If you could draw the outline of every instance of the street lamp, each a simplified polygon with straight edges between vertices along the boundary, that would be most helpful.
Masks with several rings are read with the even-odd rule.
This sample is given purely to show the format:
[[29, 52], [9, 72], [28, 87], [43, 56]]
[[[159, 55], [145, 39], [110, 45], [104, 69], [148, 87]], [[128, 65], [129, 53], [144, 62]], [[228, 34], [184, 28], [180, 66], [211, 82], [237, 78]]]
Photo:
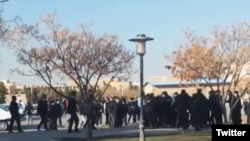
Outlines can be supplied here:
[[145, 141], [144, 127], [144, 123], [143, 118], [144, 120], [143, 113], [143, 101], [144, 97], [143, 84], [143, 56], [144, 56], [146, 52], [146, 47], [145, 49], [146, 43], [146, 41], [150, 41], [154, 39], [149, 37], [148, 37], [144, 34], [139, 34], [135, 37], [128, 40], [136, 43], [136, 53], [139, 55], [140, 59], [140, 102], [139, 100], [140, 104], [140, 122], [139, 126], [140, 132], [140, 137], [139, 141]]
[[123, 98], [124, 95], [124, 90], [122, 85], [120, 85], [120, 91]]

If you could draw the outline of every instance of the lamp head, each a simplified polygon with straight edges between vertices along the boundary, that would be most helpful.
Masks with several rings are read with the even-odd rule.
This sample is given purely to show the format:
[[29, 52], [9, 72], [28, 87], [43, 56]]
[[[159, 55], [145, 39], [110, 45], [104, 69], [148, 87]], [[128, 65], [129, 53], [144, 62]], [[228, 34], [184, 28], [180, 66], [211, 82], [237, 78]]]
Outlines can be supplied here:
[[141, 56], [143, 56], [145, 54], [146, 50], [146, 41], [150, 41], [155, 39], [152, 39], [154, 38], [148, 37], [144, 34], [139, 34], [135, 37], [128, 40], [136, 43], [136, 53]]

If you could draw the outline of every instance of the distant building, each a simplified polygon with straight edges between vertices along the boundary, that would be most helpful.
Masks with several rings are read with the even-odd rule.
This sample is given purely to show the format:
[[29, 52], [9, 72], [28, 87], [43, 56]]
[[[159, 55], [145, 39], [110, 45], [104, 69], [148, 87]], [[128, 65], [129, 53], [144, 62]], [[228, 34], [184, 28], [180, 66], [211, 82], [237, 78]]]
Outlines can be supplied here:
[[27, 104], [27, 99], [26, 94], [9, 94], [5, 96], [5, 101], [6, 103], [10, 103], [12, 98], [12, 96], [16, 96], [17, 98], [17, 102], [23, 103]]
[[13, 82], [10, 82], [10, 80], [2, 80], [2, 82], [3, 82], [6, 89], [7, 89], [7, 93], [10, 94], [16, 94], [20, 93], [20, 89], [21, 90], [25, 87], [23, 85], [17, 84]]
[[[113, 90], [114, 90], [119, 93], [121, 93], [121, 95], [126, 95], [125, 92], [128, 89], [137, 89], [138, 87], [139, 86], [131, 81], [125, 80], [124, 80], [116, 78], [114, 79], [110, 82], [110, 79], [100, 79], [97, 85], [97, 88], [102, 89], [108, 86], [110, 88]], [[70, 81], [66, 84], [62, 85], [54, 85], [54, 87], [62, 91], [66, 90], [64, 89], [78, 90], [78, 88], [76, 84], [72, 81]], [[45, 87], [45, 88], [49, 86], [43, 85], [38, 86], [41, 87]], [[95, 85], [95, 81], [92, 81], [91, 84], [94, 85]]]
[[[187, 93], [192, 94], [196, 93], [197, 89], [198, 88], [202, 89], [203, 92], [206, 96], [211, 89], [210, 87], [206, 85], [206, 83], [201, 84], [199, 87], [195, 88], [192, 83], [188, 82], [184, 83], [180, 83], [180, 80], [178, 80], [172, 77], [166, 78], [168, 77], [161, 77], [163, 78], [158, 77], [157, 80], [155, 76], [153, 79], [149, 79], [152, 81], [150, 82], [146, 82], [144, 85], [144, 91], [146, 94], [149, 93], [155, 93], [153, 94], [157, 95], [161, 94], [163, 91], [167, 91], [169, 95], [173, 95], [176, 92], [180, 93], [181, 89], [185, 89]], [[217, 87], [217, 83], [211, 83], [212, 86], [216, 91]], [[225, 83], [228, 84], [229, 86], [229, 83]]]
[[[137, 87], [137, 85], [136, 85], [131, 81], [124, 80], [116, 78], [114, 79], [110, 82], [110, 80], [108, 79], [100, 79], [97, 85], [98, 88], [103, 88], [109, 84], [110, 87], [119, 91], [123, 89], [128, 89], [132, 87]], [[73, 87], [75, 86], [76, 88], [76, 84], [72, 81], [71, 81], [66, 85]], [[95, 82], [94, 80], [93, 82], [91, 82], [93, 86]]]
[[6, 103], [10, 103], [11, 100], [13, 95], [15, 95], [17, 98], [17, 102], [27, 103], [27, 98], [26, 94], [22, 93], [21, 94], [21, 90], [23, 90], [24, 86], [10, 81], [11, 80], [2, 80], [2, 82], [4, 85], [7, 91], [7, 94], [5, 96], [5, 101]]
[[176, 78], [172, 77], [162, 76], [151, 76], [148, 81], [151, 82], [157, 82], [170, 81], [176, 81]]

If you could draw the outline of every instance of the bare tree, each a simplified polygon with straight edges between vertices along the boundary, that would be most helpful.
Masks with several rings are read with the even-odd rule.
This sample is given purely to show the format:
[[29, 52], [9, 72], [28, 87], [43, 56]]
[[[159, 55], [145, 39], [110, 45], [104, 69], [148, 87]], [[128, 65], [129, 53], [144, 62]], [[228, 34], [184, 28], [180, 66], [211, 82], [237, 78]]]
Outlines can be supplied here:
[[[86, 106], [88, 119], [93, 119], [91, 112], [93, 108], [93, 99], [90, 98], [94, 96], [96, 97], [101, 96], [104, 94], [96, 92], [100, 81], [103, 78], [109, 79], [109, 83], [115, 78], [128, 78], [132, 72], [132, 67], [134, 56], [131, 52], [125, 49], [122, 45], [118, 43], [118, 38], [114, 35], [109, 35], [105, 34], [99, 37], [90, 32], [85, 26], [81, 25], [79, 30], [76, 32], [72, 32], [58, 24], [55, 23], [53, 14], [49, 14], [44, 18], [32, 27], [32, 32], [31, 36], [21, 36], [24, 37], [33, 37], [29, 44], [34, 43], [31, 48], [17, 48], [17, 57], [20, 64], [28, 66], [33, 74], [39, 77], [54, 91], [58, 94], [65, 97], [56, 87], [57, 84], [62, 84], [70, 80], [76, 85], [83, 99]], [[87, 137], [92, 138], [91, 126], [89, 123]], [[39, 29], [43, 26], [49, 33], [49, 34], [42, 33]], [[11, 35], [14, 37], [28, 33], [16, 32]], [[25, 75], [28, 73], [21, 70], [15, 69], [21, 74]], [[27, 31], [27, 29], [23, 29], [20, 31]], [[17, 43], [21, 43], [19, 39]], [[20, 40], [23, 44], [23, 39]]]

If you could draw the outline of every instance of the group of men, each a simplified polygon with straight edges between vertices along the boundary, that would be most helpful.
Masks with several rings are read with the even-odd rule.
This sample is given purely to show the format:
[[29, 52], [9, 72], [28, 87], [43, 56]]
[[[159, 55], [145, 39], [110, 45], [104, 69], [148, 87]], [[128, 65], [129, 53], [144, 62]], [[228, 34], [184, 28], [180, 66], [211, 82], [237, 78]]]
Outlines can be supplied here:
[[[38, 102], [37, 113], [40, 116], [41, 120], [37, 128], [38, 132], [43, 124], [45, 130], [57, 130], [57, 121], [61, 119], [64, 109], [70, 116], [68, 128], [68, 133], [79, 132], [79, 121], [85, 121], [81, 123], [82, 127], [89, 127], [96, 130], [96, 125], [104, 124], [102, 122], [105, 115], [105, 124], [112, 128], [117, 128], [128, 125], [131, 121], [135, 125], [140, 118], [140, 103], [138, 98], [115, 97], [97, 98], [90, 94], [93, 97], [86, 100], [82, 100], [78, 101], [76, 98], [76, 92], [72, 92], [63, 103], [61, 103], [52, 99], [48, 102], [46, 95], [43, 95], [40, 101]], [[210, 91], [208, 99], [199, 88], [196, 93], [190, 96], [184, 89], [178, 94], [177, 92], [170, 96], [165, 90], [161, 95], [146, 94], [143, 100], [144, 112], [144, 121], [145, 127], [155, 128], [158, 127], [182, 127], [183, 130], [187, 129], [192, 125], [197, 131], [204, 127], [208, 127], [212, 124], [223, 124], [223, 120], [222, 116], [223, 108], [221, 104], [221, 98], [220, 91]], [[241, 124], [241, 113], [242, 105], [239, 94], [236, 90], [234, 93], [229, 91], [227, 100], [232, 108], [232, 124]], [[19, 132], [23, 132], [20, 125], [20, 116], [19, 114], [15, 96], [13, 96], [10, 105], [10, 111], [12, 116], [9, 128], [9, 132], [12, 133], [13, 123], [16, 119]], [[50, 122], [48, 128], [48, 117]], [[79, 119], [78, 115], [83, 118]], [[74, 128], [72, 127], [74, 122]], [[85, 118], [85, 120], [81, 119]]]
[[[165, 91], [158, 95], [150, 94], [146, 94], [143, 100], [144, 112], [144, 121], [145, 127], [155, 128], [158, 127], [170, 127], [187, 129], [191, 126], [195, 128], [196, 131], [198, 131], [205, 127], [209, 127], [213, 124], [223, 124], [223, 108], [225, 108], [222, 103], [223, 101], [220, 91], [210, 91], [207, 97], [204, 95], [201, 89], [197, 89], [196, 93], [190, 95], [183, 89], [180, 93], [176, 93], [171, 96]], [[93, 120], [93, 129], [95, 128], [94, 125], [98, 125], [98, 124], [103, 117], [101, 116], [105, 115], [106, 123], [111, 127], [118, 127], [125, 126], [129, 123], [132, 117], [134, 125], [140, 118], [140, 103], [138, 98], [133, 98], [127, 99], [123, 97], [115, 97], [109, 98], [108, 97], [97, 100], [94, 112], [95, 115]], [[225, 102], [228, 103], [231, 111], [231, 124], [242, 124], [242, 117], [241, 112], [243, 105], [241, 98], [238, 91], [233, 91], [235, 92], [227, 91]], [[246, 103], [244, 103], [244, 109], [247, 109]]]
[[[57, 123], [59, 120], [59, 124], [62, 124], [61, 118], [63, 113], [63, 109], [62, 103], [52, 98], [48, 100], [46, 95], [42, 95], [42, 96], [38, 103], [37, 108], [37, 115], [40, 116], [40, 121], [38, 125], [37, 126], [37, 130], [41, 132], [41, 127], [43, 124], [45, 131], [52, 130], [57, 130]], [[79, 132], [78, 127], [78, 121], [77, 112], [78, 112], [76, 96], [76, 92], [72, 92], [68, 98], [67, 96], [67, 101], [68, 103], [67, 107], [67, 111], [71, 116], [69, 120], [68, 119], [69, 123], [68, 132], [71, 133], [73, 132], [72, 129], [73, 121], [75, 121], [75, 126], [76, 124], [74, 131], [75, 132]], [[20, 116], [19, 109], [18, 105], [16, 101], [16, 96], [12, 96], [12, 100], [10, 103], [9, 109], [11, 114], [11, 118], [10, 123], [8, 128], [9, 132], [9, 133], [13, 133], [13, 126], [15, 120], [17, 124], [18, 133], [19, 132], [23, 132], [20, 121], [21, 117]], [[24, 111], [27, 116], [27, 122], [29, 125], [29, 121], [34, 111], [32, 106], [29, 101], [26, 106]]]

